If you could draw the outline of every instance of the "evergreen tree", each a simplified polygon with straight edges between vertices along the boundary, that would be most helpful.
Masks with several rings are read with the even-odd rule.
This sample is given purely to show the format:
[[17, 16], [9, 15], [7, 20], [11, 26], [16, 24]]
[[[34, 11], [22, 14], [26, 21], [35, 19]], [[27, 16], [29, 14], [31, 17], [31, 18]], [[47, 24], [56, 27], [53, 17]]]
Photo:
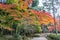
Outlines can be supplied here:
[[32, 7], [34, 7], [38, 5], [39, 4], [38, 0], [33, 0], [32, 5]]

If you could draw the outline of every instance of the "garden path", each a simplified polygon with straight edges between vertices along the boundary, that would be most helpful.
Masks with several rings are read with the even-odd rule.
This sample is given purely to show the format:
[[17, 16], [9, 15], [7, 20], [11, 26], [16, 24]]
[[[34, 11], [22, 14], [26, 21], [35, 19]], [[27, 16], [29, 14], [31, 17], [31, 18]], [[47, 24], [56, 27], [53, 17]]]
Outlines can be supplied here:
[[39, 37], [33, 37], [33, 39], [31, 40], [47, 40], [46, 36], [50, 34], [51, 33], [43, 33], [41, 34], [37, 34], [41, 36]]

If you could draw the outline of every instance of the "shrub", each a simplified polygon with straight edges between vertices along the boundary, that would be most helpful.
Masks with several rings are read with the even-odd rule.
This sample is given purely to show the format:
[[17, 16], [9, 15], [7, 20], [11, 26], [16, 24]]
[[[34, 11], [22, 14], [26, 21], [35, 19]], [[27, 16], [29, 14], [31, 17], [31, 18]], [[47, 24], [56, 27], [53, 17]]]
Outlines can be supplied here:
[[35, 36], [32, 34], [39, 33], [41, 32], [41, 27], [39, 26], [33, 25], [29, 25], [25, 26], [27, 25], [21, 25], [23, 26], [19, 26], [21, 27], [20, 30], [20, 34], [22, 35], [31, 36]]
[[53, 34], [49, 34], [51, 35], [48, 35], [48, 37], [54, 40], [60, 40], [60, 35]]
[[42, 31], [40, 26], [36, 25], [38, 26], [34, 26], [34, 32], [36, 33], [40, 33]]

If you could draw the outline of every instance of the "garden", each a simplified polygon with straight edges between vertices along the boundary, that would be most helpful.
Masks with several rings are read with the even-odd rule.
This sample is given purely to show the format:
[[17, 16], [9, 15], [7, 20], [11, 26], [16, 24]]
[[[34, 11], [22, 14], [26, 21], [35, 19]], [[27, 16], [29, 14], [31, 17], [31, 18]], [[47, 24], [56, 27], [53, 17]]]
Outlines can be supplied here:
[[[6, 1], [1, 1], [0, 4], [0, 40], [31, 40], [31, 37], [32, 39], [35, 35], [35, 34], [40, 33], [38, 34], [42, 33], [46, 33], [49, 32], [54, 31], [53, 29], [55, 28], [53, 27], [54, 25], [54, 17], [53, 19], [52, 15], [48, 14], [50, 13], [44, 10], [42, 10], [38, 8], [39, 10], [39, 11], [33, 7], [36, 7], [38, 2], [37, 0], [4, 0]], [[48, 34], [48, 38], [55, 39], [53, 40], [57, 39], [55, 40], [60, 40], [60, 35], [57, 35], [53, 34], [55, 35], [50, 34], [49, 36]], [[36, 35], [36, 36], [37, 36], [38, 35]], [[54, 37], [53, 38], [53, 36], [54, 36]]]

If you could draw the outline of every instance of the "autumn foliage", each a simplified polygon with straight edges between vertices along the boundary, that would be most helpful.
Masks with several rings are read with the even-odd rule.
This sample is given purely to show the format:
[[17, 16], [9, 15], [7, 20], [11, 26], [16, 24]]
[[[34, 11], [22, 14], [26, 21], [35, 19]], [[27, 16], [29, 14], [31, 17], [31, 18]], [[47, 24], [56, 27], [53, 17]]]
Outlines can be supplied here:
[[[10, 4], [8, 5], [8, 4], [0, 4], [0, 10], [3, 10], [4, 12], [7, 12], [5, 14], [7, 14], [8, 15], [0, 16], [3, 17], [3, 19], [1, 18], [0, 19], [2, 19], [1, 21], [3, 20], [6, 21], [7, 16], [9, 18], [10, 16], [11, 20], [9, 19], [8, 23], [7, 23], [7, 26], [8, 26], [6, 29], [8, 28], [8, 29], [11, 28], [11, 25], [14, 21], [18, 21], [18, 23], [17, 22], [18, 26], [23, 25], [24, 23], [27, 23], [28, 25], [39, 25], [40, 26], [42, 24], [48, 25], [50, 23], [52, 24], [54, 23], [54, 18], [47, 12], [46, 11], [44, 12], [44, 11], [37, 11], [29, 8], [29, 5], [32, 4], [32, 0], [19, 0], [18, 4], [15, 4], [13, 3], [13, 4]], [[0, 23], [1, 25], [0, 25], [2, 27], [1, 25], [3, 25], [3, 24]], [[5, 16], [5, 19], [4, 19], [4, 16]], [[8, 28], [8, 27], [10, 27]], [[17, 1], [17, 0], [16, 0]], [[23, 21], [24, 20], [24, 21]], [[4, 25], [5, 25], [5, 24]]]

